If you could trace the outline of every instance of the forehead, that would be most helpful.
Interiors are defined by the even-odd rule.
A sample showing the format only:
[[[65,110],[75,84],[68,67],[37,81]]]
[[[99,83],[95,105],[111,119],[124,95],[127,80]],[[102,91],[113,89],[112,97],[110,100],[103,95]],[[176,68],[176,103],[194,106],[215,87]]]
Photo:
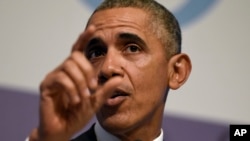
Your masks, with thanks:
[[[119,22],[124,22],[125,25],[127,23],[134,24],[132,23],[140,25],[146,22],[148,15],[147,17],[147,12],[146,12],[143,10],[138,8],[128,7],[123,7],[119,8],[115,8],[103,10],[97,11],[99,12],[94,13],[89,22],[89,24],[93,24],[97,25],[104,24],[103,22],[109,22],[105,24],[110,24],[114,22],[116,23]]]
[[[93,25],[96,27],[97,31],[100,30],[111,30],[109,29],[115,30],[119,30],[119,32],[131,32],[135,34],[139,34],[143,36],[148,32],[148,13],[143,10],[138,8],[126,7],[124,8],[115,8],[103,10],[99,11],[94,14],[93,15],[89,21],[88,25]]]

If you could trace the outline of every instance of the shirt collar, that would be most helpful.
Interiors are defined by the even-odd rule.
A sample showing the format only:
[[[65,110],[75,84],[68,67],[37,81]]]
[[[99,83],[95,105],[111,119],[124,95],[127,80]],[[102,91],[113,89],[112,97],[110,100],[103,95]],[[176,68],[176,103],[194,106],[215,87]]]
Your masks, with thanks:
[[[97,141],[108,141],[106,140],[113,141],[120,141],[120,139],[106,131],[107,130],[103,129],[99,123],[100,122],[96,122],[95,126],[94,128],[97,139]],[[163,131],[161,128],[161,132],[159,136],[155,139],[152,141],[163,141]]]

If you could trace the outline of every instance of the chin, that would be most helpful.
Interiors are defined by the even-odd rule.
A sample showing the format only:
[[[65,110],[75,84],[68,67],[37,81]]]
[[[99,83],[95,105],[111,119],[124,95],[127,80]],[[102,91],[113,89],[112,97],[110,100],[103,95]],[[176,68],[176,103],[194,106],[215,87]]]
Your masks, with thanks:
[[[132,117],[128,116],[130,115],[120,114],[113,114],[115,115],[111,115],[103,117],[103,114],[102,116],[98,116],[97,114],[97,118],[101,126],[106,130],[112,133],[119,133],[126,132],[126,130],[128,130],[132,127],[129,125],[133,125],[130,121]]]

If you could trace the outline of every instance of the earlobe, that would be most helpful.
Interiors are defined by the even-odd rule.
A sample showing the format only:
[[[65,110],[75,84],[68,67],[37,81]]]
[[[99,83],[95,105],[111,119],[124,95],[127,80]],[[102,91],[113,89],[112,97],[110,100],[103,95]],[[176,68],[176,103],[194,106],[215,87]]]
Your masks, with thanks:
[[[170,88],[175,90],[176,89],[177,89],[183,85],[185,83],[189,76],[192,68],[191,62],[188,56],[188,55],[181,53],[183,54],[178,54],[170,58],[168,68],[169,66],[169,82],[168,80],[169,86]]]

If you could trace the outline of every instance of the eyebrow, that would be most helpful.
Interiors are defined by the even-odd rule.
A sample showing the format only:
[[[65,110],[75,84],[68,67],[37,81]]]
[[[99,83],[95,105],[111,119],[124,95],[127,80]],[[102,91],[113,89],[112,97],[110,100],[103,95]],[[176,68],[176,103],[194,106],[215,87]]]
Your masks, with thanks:
[[[147,46],[145,41],[137,35],[132,33],[119,33],[118,36],[118,40],[122,40],[126,42],[135,42],[141,45],[146,47]],[[89,50],[91,46],[100,45],[105,45],[105,43],[102,39],[101,37],[95,37],[91,39],[84,50],[85,52]]]
[[[92,38],[87,45],[88,46],[94,45],[97,44],[103,43],[102,39],[99,37],[94,37],[96,38]]]
[[[99,37],[95,37],[91,39],[88,43],[85,49],[84,50],[84,51],[88,51],[89,50],[91,46],[100,45],[101,45],[105,44],[103,40]]]
[[[138,36],[138,35],[131,33],[120,33],[118,36],[119,39],[121,40],[125,40],[130,41],[137,42],[142,45],[145,46],[146,46],[146,45],[145,41]]]

